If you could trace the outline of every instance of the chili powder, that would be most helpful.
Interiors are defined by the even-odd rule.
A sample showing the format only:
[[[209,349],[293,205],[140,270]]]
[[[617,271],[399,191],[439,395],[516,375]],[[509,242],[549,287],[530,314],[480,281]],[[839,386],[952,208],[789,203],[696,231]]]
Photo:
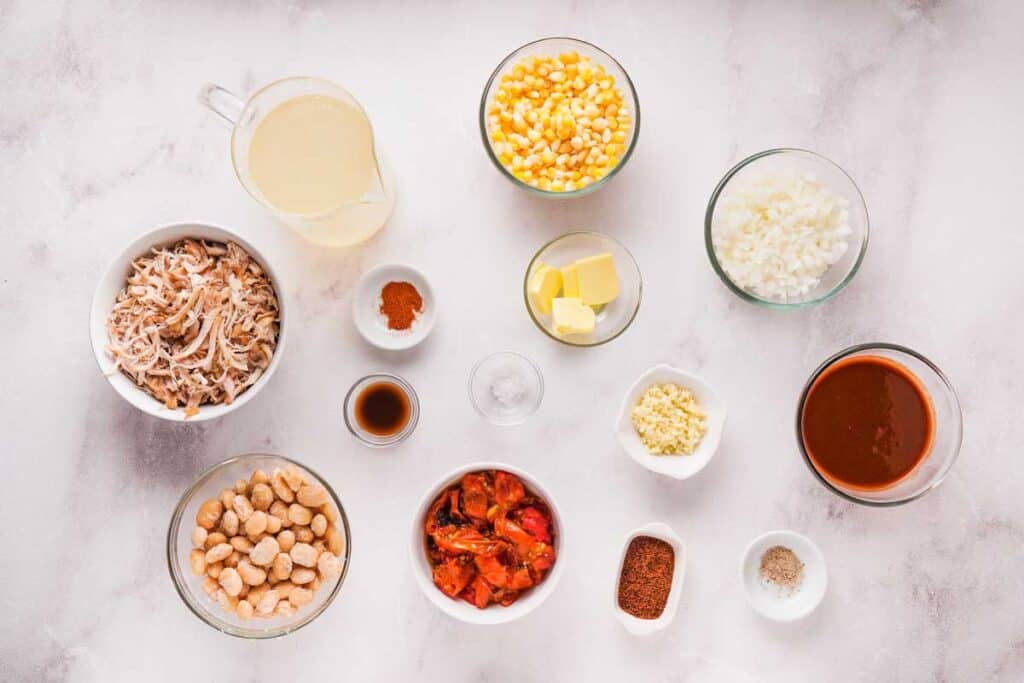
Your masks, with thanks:
[[[619,580],[618,591],[618,606],[626,612],[640,619],[656,619],[660,617],[665,608],[672,584],[675,560],[673,547],[663,540],[647,536],[637,536],[630,543],[627,549]]]
[[[416,317],[423,310],[423,297],[411,283],[391,281],[382,288],[381,295],[380,313],[387,317],[387,325],[389,329],[402,331],[407,330],[411,327]]]

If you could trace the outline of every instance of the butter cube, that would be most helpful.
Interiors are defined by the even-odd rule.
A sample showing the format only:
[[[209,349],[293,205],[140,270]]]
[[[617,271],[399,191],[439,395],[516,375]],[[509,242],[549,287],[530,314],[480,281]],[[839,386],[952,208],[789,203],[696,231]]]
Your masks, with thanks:
[[[571,264],[561,268],[561,272],[563,284],[563,296],[567,298],[580,298],[578,271],[575,264]]]
[[[596,316],[592,308],[586,305],[578,298],[561,297],[553,299],[552,303],[553,317],[553,326],[556,333],[560,335],[579,334],[588,334],[594,332],[596,321]]]
[[[613,258],[610,253],[603,253],[594,256],[577,260],[575,264],[577,273],[580,299],[589,306],[596,306],[606,304],[615,299],[619,293],[619,284]]]
[[[534,308],[541,314],[546,315],[552,311],[552,299],[560,292],[562,285],[562,278],[560,270],[546,265],[541,262],[537,262],[530,276],[528,284],[528,294]]]

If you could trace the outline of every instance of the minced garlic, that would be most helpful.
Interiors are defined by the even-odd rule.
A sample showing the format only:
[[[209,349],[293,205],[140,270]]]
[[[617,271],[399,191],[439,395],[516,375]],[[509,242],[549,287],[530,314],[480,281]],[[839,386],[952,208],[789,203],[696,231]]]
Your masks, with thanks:
[[[654,385],[647,389],[630,414],[632,424],[643,444],[651,454],[660,455],[692,454],[698,446],[706,431],[706,415],[690,391],[676,384],[666,383]]]

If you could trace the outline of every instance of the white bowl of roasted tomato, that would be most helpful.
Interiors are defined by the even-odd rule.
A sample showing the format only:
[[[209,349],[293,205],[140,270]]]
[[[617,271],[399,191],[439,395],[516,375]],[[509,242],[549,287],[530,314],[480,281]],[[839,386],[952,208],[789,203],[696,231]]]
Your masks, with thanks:
[[[561,518],[553,498],[535,478],[518,468],[503,463],[479,462],[463,466],[441,477],[420,501],[412,524],[411,557],[415,579],[427,598],[448,615],[465,622],[477,624],[498,624],[513,621],[536,609],[553,592],[561,575],[563,543]]]

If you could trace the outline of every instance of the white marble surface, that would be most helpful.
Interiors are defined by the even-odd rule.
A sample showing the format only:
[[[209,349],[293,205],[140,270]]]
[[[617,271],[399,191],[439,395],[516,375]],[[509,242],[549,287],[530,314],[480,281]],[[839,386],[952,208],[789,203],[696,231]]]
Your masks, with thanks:
[[[496,681],[610,680],[719,681],[1018,681],[1024,679],[1024,477],[1019,458],[1023,287],[1020,274],[1024,44],[1020,3],[926,1],[611,3],[440,3],[44,2],[0,1],[0,233],[0,347],[8,360],[0,396],[4,472],[0,511],[0,679],[7,681],[267,680]],[[153,225],[188,217],[233,226],[271,253],[287,282],[295,328],[278,376],[258,399],[218,423],[182,427],[143,416],[120,400],[96,371],[86,333],[87,303],[104,266],[127,241]],[[352,518],[354,558],[338,602],[311,626],[278,642],[246,642],[217,634],[186,610],[170,585],[162,547],[166,524],[179,495],[201,469],[233,454],[256,449],[288,454],[320,469],[340,491]],[[208,79],[242,93],[283,75],[317,74],[347,85],[368,108],[399,183],[399,203],[391,224],[370,244],[348,251],[319,250],[274,224],[237,185],[229,165],[227,132],[195,103],[196,89]],[[915,504],[888,511],[855,507],[822,490],[798,459],[791,429],[795,398],[810,369],[846,344],[887,339],[915,347],[942,365],[959,390],[967,421],[962,457],[944,485]],[[836,159],[860,182],[874,222],[867,260],[849,289],[824,307],[788,314],[759,310],[730,295],[709,268],[702,243],[702,218],[710,190],[732,162],[760,148],[803,145]],[[488,165],[475,122],[480,91],[493,66],[518,44],[551,33],[590,38],[618,57],[638,84],[643,120],[638,151],[622,174],[599,194],[571,203],[544,202],[516,191]],[[442,471],[481,458],[506,459],[540,476],[562,503],[571,547],[562,584],[540,611],[512,625],[482,630],[449,620],[422,597],[409,575],[406,542],[411,506]],[[562,348],[532,328],[518,289],[525,264],[539,243],[572,227],[606,230],[632,248],[645,275],[645,300],[633,329],[613,344],[586,352]],[[660,478],[631,463],[611,435],[620,396],[638,374],[656,362],[670,362],[710,379],[730,404],[730,422],[718,456],[701,475],[683,483]],[[677,621],[665,633],[641,641],[626,634],[609,610],[620,541],[628,530],[654,519],[668,522],[689,540],[690,563]],[[818,613],[790,627],[766,622],[745,605],[738,577],[739,554],[754,535],[779,526],[811,535],[829,559],[831,587]],[[444,310],[428,344],[403,356],[381,355],[362,342],[348,318],[352,285],[366,268],[388,260],[409,260],[432,274]],[[403,447],[383,452],[362,449],[345,431],[338,410],[351,381],[375,368],[397,371],[415,383],[424,406],[420,428]],[[540,413],[519,429],[485,425],[467,402],[466,376],[476,358],[506,346],[532,356],[546,373],[547,393]]]

